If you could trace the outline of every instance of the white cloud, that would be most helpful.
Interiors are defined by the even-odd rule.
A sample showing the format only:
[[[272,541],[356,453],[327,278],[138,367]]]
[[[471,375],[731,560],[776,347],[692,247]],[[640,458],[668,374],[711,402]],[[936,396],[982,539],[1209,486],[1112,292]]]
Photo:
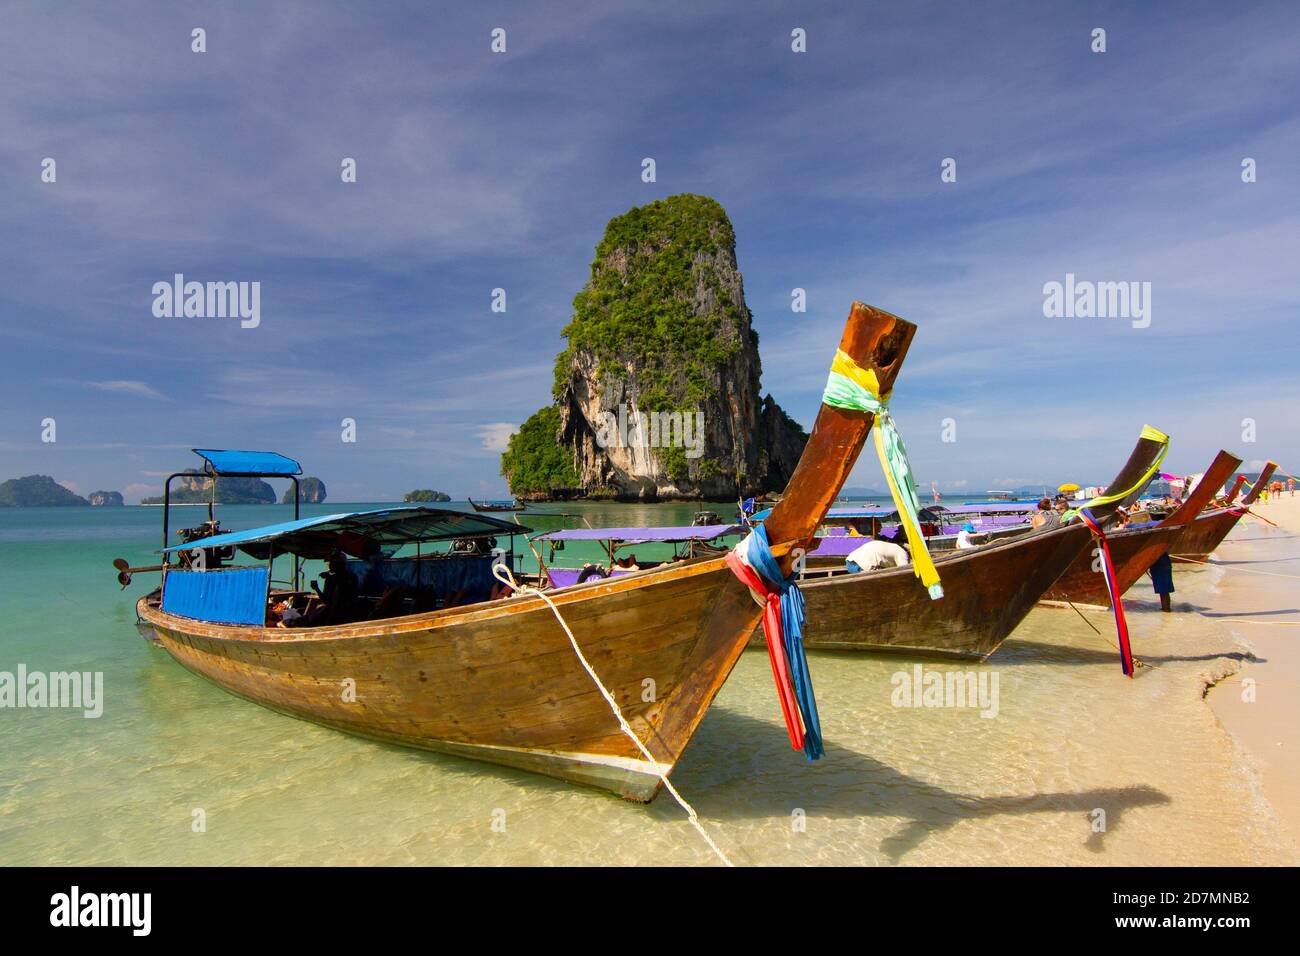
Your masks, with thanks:
[[[88,387],[103,391],[128,395],[160,401],[170,401],[167,397],[146,383],[136,380],[107,380],[109,381],[90,382],[86,383]]]
[[[510,436],[518,429],[517,425],[510,423],[499,422],[484,424],[478,432],[484,450],[495,452],[502,452],[506,450]]]
[[[130,483],[122,491],[124,502],[128,504],[137,504],[141,498],[158,495],[161,491],[160,486],[141,483]]]

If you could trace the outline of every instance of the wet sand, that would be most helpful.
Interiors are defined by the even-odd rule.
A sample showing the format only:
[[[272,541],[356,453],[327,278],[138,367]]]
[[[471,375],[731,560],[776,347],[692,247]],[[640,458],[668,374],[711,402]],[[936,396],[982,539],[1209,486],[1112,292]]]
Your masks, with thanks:
[[[1284,824],[1292,841],[1300,842],[1300,550],[1300,497],[1287,496],[1251,507],[1259,516],[1246,515],[1212,557],[1212,568],[1178,575],[1179,580],[1191,575],[1214,575],[1211,606],[1199,612],[1223,625],[1256,659],[1246,661],[1240,673],[1216,685],[1207,697],[1215,713],[1244,750],[1252,768],[1260,775],[1263,793]]]

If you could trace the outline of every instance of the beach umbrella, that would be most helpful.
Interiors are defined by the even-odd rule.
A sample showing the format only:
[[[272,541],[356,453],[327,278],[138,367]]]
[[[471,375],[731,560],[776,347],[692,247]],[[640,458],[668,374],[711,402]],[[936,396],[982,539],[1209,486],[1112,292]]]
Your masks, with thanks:
[[[1062,493],[1071,493],[1080,490],[1080,485],[1073,483],[1066,483],[1059,486],[1058,491]]]

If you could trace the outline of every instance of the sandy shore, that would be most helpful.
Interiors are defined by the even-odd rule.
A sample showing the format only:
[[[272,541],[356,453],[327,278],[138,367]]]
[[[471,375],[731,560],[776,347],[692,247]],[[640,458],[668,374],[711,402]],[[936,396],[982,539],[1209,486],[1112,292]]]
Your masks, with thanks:
[[[1282,498],[1251,507],[1259,516],[1246,515],[1212,557],[1210,574],[1216,575],[1210,607],[1200,608],[1200,613],[1219,622],[1256,656],[1237,674],[1216,685],[1208,694],[1209,703],[1225,728],[1234,737],[1260,775],[1263,792],[1293,840],[1300,844],[1300,587],[1300,498],[1284,494]]]

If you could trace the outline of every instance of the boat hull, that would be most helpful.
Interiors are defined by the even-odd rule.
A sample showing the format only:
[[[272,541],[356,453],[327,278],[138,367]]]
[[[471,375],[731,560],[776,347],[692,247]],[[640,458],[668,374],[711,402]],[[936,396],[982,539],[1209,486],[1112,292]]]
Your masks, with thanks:
[[[1183,532],[1183,527],[1153,525],[1146,527],[1108,533],[1107,541],[1120,595],[1128,591],[1177,540]],[[1099,544],[1092,544],[1083,551],[1044,595],[1043,600],[1111,607],[1110,597],[1099,562],[1098,552]]]
[[[1243,509],[1226,509],[1206,513],[1197,517],[1180,529],[1182,533],[1170,549],[1171,556],[1198,561],[1206,561],[1235,526],[1245,512]]]
[[[220,626],[174,616],[143,599],[136,610],[171,656],[186,667],[234,693],[275,710],[359,736],[514,767],[609,790],[631,800],[651,801],[662,784],[655,771],[670,772],[742,651],[761,610],[720,559],[708,559],[554,593],[554,598],[584,653],[655,760],[649,763],[627,738],[548,607],[536,597],[362,624],[306,629]]]
[[[1091,537],[1086,527],[1076,524],[974,549],[951,552],[935,557],[944,590],[944,598],[933,602],[910,566],[807,581],[800,585],[805,599],[807,624],[804,631],[805,647],[982,660],[995,651],[1018,625],[1057,578],[1086,548]],[[761,644],[761,632],[753,638]]]

